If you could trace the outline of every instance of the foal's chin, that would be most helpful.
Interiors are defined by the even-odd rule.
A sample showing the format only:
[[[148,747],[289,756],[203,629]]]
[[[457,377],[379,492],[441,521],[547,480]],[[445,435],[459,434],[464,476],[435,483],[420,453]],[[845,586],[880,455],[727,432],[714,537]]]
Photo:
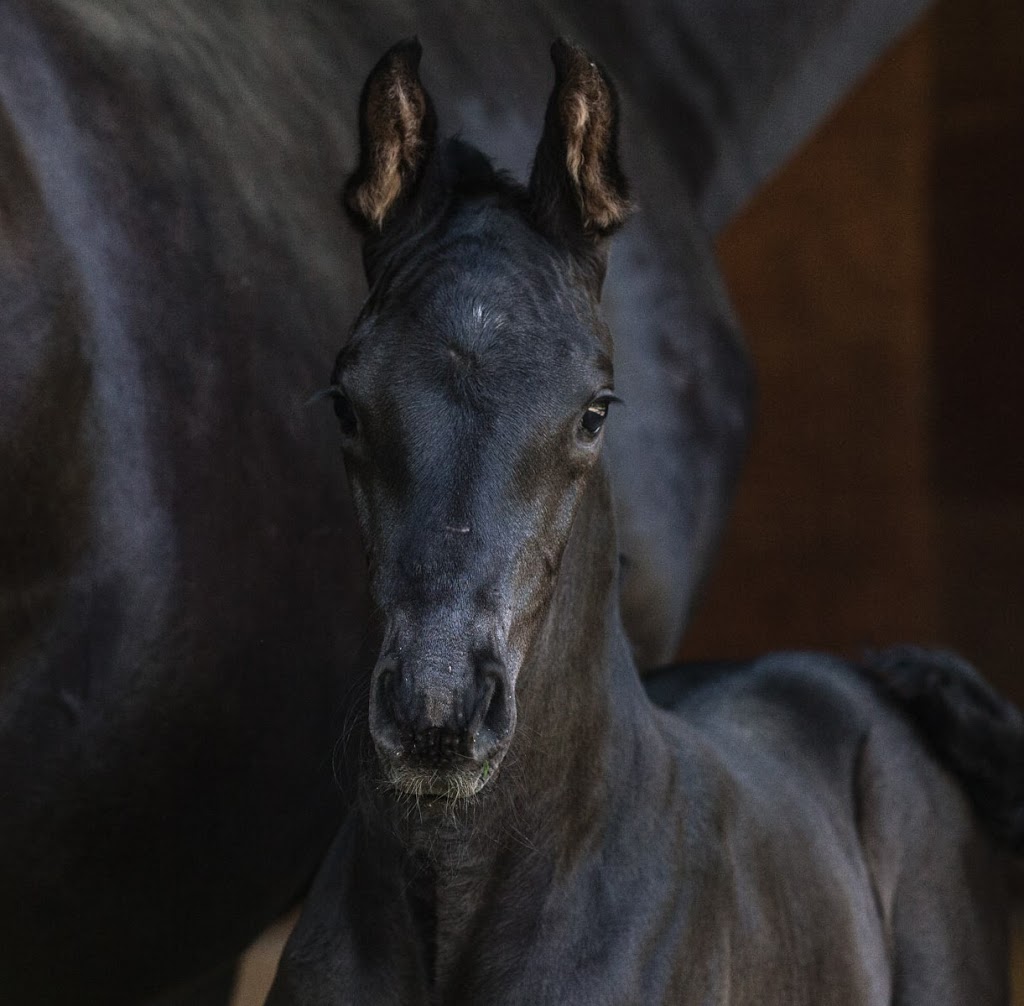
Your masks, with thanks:
[[[442,802],[448,806],[472,799],[495,779],[501,759],[500,754],[481,764],[471,763],[460,766],[418,766],[400,762],[390,758],[381,758],[382,775],[386,785],[397,797],[414,797],[417,801],[428,800]]]

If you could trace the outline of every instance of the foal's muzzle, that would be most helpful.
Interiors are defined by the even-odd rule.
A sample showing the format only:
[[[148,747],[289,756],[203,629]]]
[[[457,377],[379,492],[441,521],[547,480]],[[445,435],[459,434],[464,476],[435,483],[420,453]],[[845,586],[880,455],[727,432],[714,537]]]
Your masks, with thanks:
[[[493,657],[474,658],[458,665],[426,666],[393,654],[381,658],[374,672],[370,700],[370,730],[388,781],[397,789],[419,796],[466,797],[480,790],[495,771],[510,741],[515,723],[515,701],[505,664]]]

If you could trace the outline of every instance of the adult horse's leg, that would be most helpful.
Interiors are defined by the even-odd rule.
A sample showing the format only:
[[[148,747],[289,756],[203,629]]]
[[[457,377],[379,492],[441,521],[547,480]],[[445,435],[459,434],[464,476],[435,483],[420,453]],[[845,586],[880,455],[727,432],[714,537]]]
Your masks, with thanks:
[[[62,580],[78,559],[88,515],[86,503],[94,472],[85,446],[91,373],[79,336],[83,304],[57,239],[47,224],[45,209],[9,119],[0,108],[0,322],[3,327],[4,374],[0,396],[0,649],[0,698],[15,686],[15,656],[32,649],[61,590]],[[0,702],[0,736],[3,730],[4,703]],[[69,697],[76,684],[67,682]]]

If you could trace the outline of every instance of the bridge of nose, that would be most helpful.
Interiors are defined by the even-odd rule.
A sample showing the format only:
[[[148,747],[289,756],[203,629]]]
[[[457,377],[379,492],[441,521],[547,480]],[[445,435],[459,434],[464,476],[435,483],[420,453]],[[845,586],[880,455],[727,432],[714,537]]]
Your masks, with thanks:
[[[478,632],[474,624],[486,615],[480,600],[492,594],[490,586],[496,580],[495,559],[477,540],[472,529],[462,530],[469,525],[454,525],[455,530],[431,533],[429,541],[413,539],[395,543],[393,558],[386,573],[391,583],[384,582],[382,602],[394,622],[403,626],[403,643],[418,643],[443,657],[462,646],[472,645]]]
[[[473,591],[489,581],[497,581],[508,575],[511,557],[508,530],[520,517],[511,503],[514,467],[504,451],[484,438],[468,443],[452,441],[441,455],[427,464],[424,448],[418,458],[408,460],[410,475],[398,504],[397,534],[389,542],[395,586],[404,594],[419,593],[441,606],[447,602],[444,593],[451,595]]]

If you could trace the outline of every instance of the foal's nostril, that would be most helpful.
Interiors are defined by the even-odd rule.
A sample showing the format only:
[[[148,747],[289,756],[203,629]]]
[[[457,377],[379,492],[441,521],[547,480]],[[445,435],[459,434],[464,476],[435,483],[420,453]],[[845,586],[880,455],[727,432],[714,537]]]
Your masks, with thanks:
[[[470,726],[473,756],[478,761],[486,760],[507,740],[511,732],[513,716],[505,675],[500,664],[489,661],[478,670],[477,702]]]
[[[377,682],[377,697],[380,704],[381,713],[393,719],[397,703],[397,688],[399,681],[399,675],[397,665],[394,661],[390,661],[381,667]]]
[[[484,718],[484,727],[499,737],[503,736],[507,728],[507,716],[504,678],[496,674]]]
[[[389,659],[380,664],[375,675],[372,691],[370,707],[370,722],[371,732],[376,744],[396,756],[401,756],[403,746],[398,711],[398,687],[400,683],[400,672],[396,661]]]

